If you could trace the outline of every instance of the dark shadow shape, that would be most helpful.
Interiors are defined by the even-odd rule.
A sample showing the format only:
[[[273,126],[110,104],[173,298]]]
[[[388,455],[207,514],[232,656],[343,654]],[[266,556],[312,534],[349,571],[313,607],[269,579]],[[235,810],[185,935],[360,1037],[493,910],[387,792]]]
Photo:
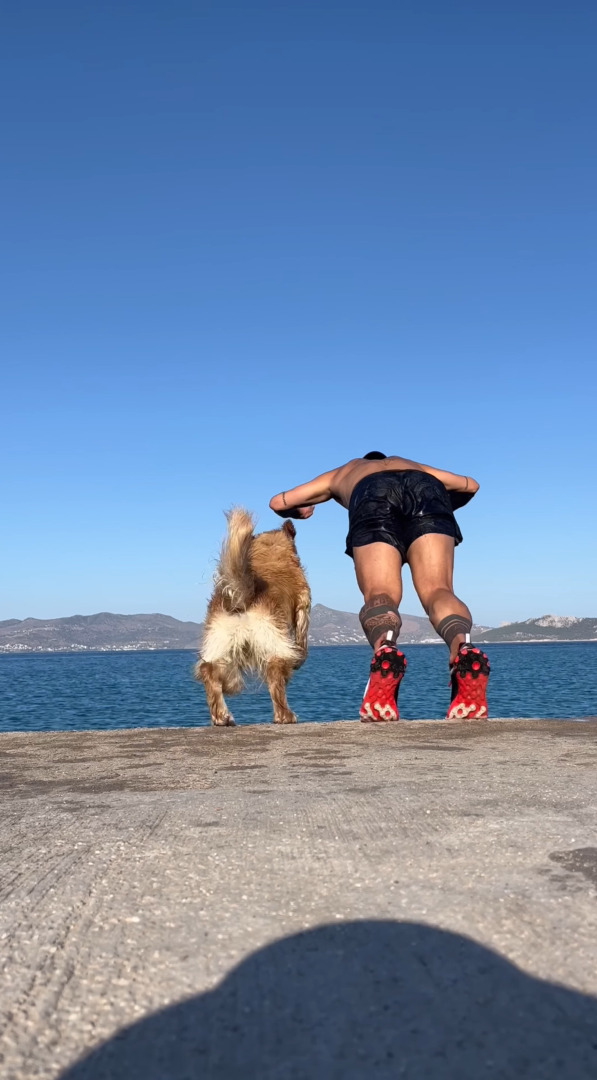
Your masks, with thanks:
[[[592,885],[597,885],[597,848],[593,847],[586,847],[584,848],[576,848],[569,851],[560,851],[554,852],[549,855],[550,860],[559,864],[567,870],[574,873],[581,873]]]
[[[365,921],[322,927],[280,940],[250,955],[212,991],[179,1003],[134,1024],[66,1071],[61,1080],[358,1080],[405,1077],[426,1080],[515,1080],[594,1080],[597,1075],[597,999],[528,976],[495,953],[462,936],[418,924],[383,921]]]

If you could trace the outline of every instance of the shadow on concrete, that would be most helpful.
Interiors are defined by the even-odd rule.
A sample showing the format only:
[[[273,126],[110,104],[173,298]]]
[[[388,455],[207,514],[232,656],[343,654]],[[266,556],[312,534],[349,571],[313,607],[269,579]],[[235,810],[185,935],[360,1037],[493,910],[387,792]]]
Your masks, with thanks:
[[[493,1078],[594,1079],[597,1075],[597,999],[530,977],[491,951],[462,936],[414,923],[363,921],[317,928],[280,940],[254,953],[233,970],[215,990],[178,1003],[129,1027],[65,1072],[61,1080],[274,1080],[358,1080],[402,1077],[435,1080]]]

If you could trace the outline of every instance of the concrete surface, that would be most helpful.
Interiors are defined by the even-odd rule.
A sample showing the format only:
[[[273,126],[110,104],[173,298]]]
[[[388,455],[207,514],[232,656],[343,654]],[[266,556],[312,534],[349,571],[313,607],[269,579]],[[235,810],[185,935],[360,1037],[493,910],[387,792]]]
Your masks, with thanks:
[[[172,729],[87,733],[7,734],[0,736],[1,1080],[189,1080],[193,1078],[362,1078],[597,1077],[597,722],[493,721],[487,724],[303,725],[294,728]]]

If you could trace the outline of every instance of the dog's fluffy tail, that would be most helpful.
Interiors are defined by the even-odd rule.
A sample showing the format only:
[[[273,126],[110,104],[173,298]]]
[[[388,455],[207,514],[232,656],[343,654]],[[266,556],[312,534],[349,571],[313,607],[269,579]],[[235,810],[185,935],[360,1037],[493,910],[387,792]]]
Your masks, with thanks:
[[[225,609],[231,612],[245,611],[254,598],[255,580],[250,563],[250,549],[253,538],[254,520],[249,512],[241,508],[232,508],[226,515],[228,524],[227,533],[222,546],[217,574],[217,584],[221,590]]]

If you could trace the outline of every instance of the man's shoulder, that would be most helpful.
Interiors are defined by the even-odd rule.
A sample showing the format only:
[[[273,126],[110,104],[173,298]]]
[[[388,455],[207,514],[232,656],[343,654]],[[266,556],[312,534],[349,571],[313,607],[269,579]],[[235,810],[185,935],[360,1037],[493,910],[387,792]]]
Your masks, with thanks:
[[[353,472],[358,466],[363,464],[363,460],[359,458],[354,458],[339,466],[330,472],[334,481],[339,481],[343,480]]]
[[[363,458],[353,458],[338,467],[335,471],[338,472],[351,469],[363,462]]]

